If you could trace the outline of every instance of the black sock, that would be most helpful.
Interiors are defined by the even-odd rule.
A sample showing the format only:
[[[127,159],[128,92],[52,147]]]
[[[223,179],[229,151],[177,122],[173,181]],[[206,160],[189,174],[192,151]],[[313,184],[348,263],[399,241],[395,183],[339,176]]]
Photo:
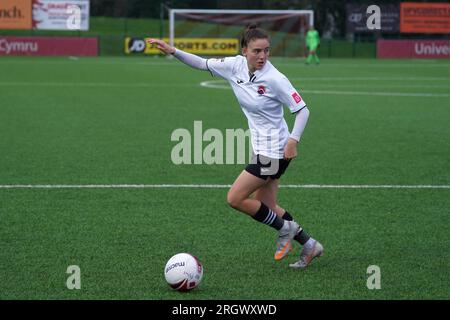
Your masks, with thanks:
[[[280,217],[274,212],[268,208],[265,204],[261,202],[261,206],[257,213],[253,216],[251,217],[254,219],[260,222],[268,225],[271,226],[277,230],[280,230],[284,224],[284,220]]]
[[[292,221],[293,219],[293,218],[286,210],[284,214],[282,217],[282,219],[289,221]]]
[[[304,245],[310,238],[310,237],[303,229],[299,230],[301,231],[293,238],[297,241],[302,245]]]
[[[302,245],[304,245],[310,238],[310,237],[302,228],[301,231],[293,238],[297,241]],[[293,220],[293,218],[286,210],[284,214],[282,217],[284,220],[291,221]]]

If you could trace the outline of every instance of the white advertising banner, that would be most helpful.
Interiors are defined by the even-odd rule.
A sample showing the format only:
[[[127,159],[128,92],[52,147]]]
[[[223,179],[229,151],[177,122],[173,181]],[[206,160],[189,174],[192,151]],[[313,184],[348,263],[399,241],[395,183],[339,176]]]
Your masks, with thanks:
[[[89,30],[89,0],[32,0],[32,24],[34,29],[47,30],[80,30],[85,31]]]

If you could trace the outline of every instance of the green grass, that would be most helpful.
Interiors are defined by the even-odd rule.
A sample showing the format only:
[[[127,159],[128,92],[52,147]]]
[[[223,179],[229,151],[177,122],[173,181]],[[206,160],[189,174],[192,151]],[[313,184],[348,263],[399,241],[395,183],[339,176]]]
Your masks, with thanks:
[[[227,189],[162,188],[158,189],[0,189],[0,299],[449,299],[450,189],[280,189],[279,203],[295,216],[305,229],[325,245],[325,256],[303,271],[289,269],[288,264],[296,260],[299,248],[280,263],[273,260],[276,232],[229,208],[226,203]],[[213,79],[208,73],[193,70],[176,61],[159,58],[19,58],[0,58],[0,120],[0,185],[33,184],[231,184],[245,165],[173,165],[170,156],[175,143],[169,139],[176,128],[185,128],[192,132],[194,120],[203,120],[203,131],[209,128],[226,129],[247,128],[246,120],[231,91],[201,87],[200,82]],[[449,61],[338,60],[324,59],[319,67],[304,65],[302,60],[284,58],[271,61],[294,82],[312,113],[296,159],[281,180],[282,184],[372,185],[450,185]],[[186,295],[171,291],[165,282],[163,272],[166,261],[177,252],[190,252],[198,256],[205,268],[204,279],[198,288]],[[68,265],[80,265],[82,289],[73,291],[66,289]],[[366,270],[371,264],[381,267],[381,290],[368,290]],[[291,128],[294,119],[287,111],[285,116]]]

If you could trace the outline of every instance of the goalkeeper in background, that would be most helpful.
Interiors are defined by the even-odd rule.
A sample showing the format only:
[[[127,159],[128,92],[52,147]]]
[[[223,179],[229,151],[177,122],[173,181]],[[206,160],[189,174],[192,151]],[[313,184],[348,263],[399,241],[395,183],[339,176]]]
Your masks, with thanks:
[[[308,65],[312,62],[313,58],[317,66],[320,62],[320,61],[317,55],[317,50],[320,44],[320,39],[318,31],[314,29],[314,26],[311,26],[307,32],[306,35],[306,45],[308,52],[308,56],[306,60],[306,64]]]

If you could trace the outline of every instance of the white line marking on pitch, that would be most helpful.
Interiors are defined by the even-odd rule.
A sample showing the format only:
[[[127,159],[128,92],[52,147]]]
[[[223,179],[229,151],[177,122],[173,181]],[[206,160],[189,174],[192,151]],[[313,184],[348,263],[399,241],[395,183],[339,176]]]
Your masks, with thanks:
[[[411,93],[389,92],[375,92],[353,91],[338,91],[318,90],[302,90],[303,93],[318,94],[353,95],[358,95],[381,96],[390,96],[413,97],[450,97],[450,94],[442,93]]]
[[[139,87],[167,87],[168,85],[164,83],[130,83],[98,82],[0,82],[0,86],[45,86],[66,87],[64,86],[73,87],[124,87],[128,88]],[[193,87],[198,85],[192,84],[178,83],[180,84],[172,84],[169,86],[176,87]]]
[[[354,88],[358,87],[365,88],[376,88],[374,87],[383,88],[387,88],[385,87],[394,88],[392,87],[399,88],[450,88],[450,84],[425,85],[423,84],[397,84],[391,85],[381,84],[365,83],[361,83],[355,84],[357,83],[348,84],[322,83],[318,86],[322,87],[341,88]]]
[[[341,91],[319,90],[301,90],[302,93],[317,94],[345,95],[358,95],[381,96],[391,96],[414,97],[450,97],[450,94],[442,93],[420,93],[414,92],[416,93],[396,92],[375,92],[353,91]],[[204,81],[200,83],[201,86],[209,88],[224,89],[229,89],[231,88],[221,80],[212,80],[210,81]]]
[[[230,188],[232,185],[222,184],[112,184],[108,185],[104,184],[67,185],[61,184],[50,185],[40,184],[33,185],[27,184],[13,184],[11,185],[0,185],[0,189],[145,189],[168,188]],[[281,188],[293,188],[316,189],[450,189],[450,185],[322,185],[316,184],[294,185],[287,184],[289,185],[280,185]]]
[[[341,81],[345,80],[354,81],[362,81],[360,80],[369,81],[422,81],[439,80],[450,81],[450,77],[294,77],[290,80],[297,80],[316,81],[314,80],[323,81]]]

